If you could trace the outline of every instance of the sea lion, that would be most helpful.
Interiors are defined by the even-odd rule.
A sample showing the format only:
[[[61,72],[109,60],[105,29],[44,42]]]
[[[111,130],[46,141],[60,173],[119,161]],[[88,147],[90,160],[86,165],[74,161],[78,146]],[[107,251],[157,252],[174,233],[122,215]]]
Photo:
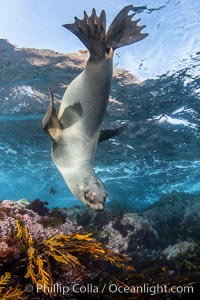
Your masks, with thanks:
[[[140,32],[146,26],[137,26],[140,19],[133,21],[132,19],[135,13],[129,14],[133,10],[133,6],[129,5],[121,10],[111,24],[106,34],[106,15],[104,9],[98,17],[94,8],[90,17],[85,11],[83,21],[75,17],[75,23],[63,25],[80,39],[89,51],[90,55],[86,66],[82,73],[75,78],[71,83],[64,94],[58,114],[56,112],[54,105],[53,95],[51,91],[50,104],[42,122],[43,127],[49,134],[53,141],[52,152],[52,158],[55,164],[60,171],[66,183],[74,196],[89,207],[95,211],[103,211],[108,194],[107,196],[103,183],[95,174],[93,168],[93,163],[98,142],[108,139],[123,131],[124,127],[117,128],[117,129],[101,130],[104,115],[107,107],[111,85],[113,66],[113,54],[115,50],[120,47],[132,44],[145,38],[148,34]]]

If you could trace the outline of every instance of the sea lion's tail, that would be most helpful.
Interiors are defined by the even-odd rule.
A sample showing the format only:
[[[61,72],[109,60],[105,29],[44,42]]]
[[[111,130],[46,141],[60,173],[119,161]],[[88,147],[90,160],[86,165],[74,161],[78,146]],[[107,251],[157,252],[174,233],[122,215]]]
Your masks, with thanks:
[[[145,38],[149,34],[140,32],[146,26],[138,26],[137,24],[140,20],[140,19],[133,21],[132,19],[135,13],[129,14],[132,9],[133,12],[133,5],[130,5],[123,8],[115,18],[111,24],[106,34],[106,15],[104,9],[101,13],[99,17],[96,15],[96,11],[94,8],[92,11],[92,15],[89,17],[85,11],[83,21],[75,17],[75,22],[72,24],[68,24],[62,25],[76,35],[80,39],[90,52],[91,55],[100,57],[105,55],[105,50],[111,48],[115,49],[124,46],[132,44]]]

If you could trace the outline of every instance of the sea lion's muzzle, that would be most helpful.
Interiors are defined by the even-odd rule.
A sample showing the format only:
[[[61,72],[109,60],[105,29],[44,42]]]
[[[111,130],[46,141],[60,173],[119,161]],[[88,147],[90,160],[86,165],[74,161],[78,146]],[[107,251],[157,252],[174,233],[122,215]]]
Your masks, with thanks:
[[[91,209],[97,212],[103,211],[105,207],[105,204],[102,202],[98,202],[100,203],[93,204],[87,203],[87,206]]]
[[[103,211],[105,207],[105,202],[108,196],[105,192],[103,195],[100,196],[97,192],[93,191],[87,191],[84,196],[88,207],[96,211]]]

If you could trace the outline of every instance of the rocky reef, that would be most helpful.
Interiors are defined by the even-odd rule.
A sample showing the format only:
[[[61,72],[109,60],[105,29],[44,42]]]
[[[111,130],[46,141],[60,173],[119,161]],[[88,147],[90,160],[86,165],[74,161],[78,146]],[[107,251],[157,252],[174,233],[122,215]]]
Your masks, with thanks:
[[[159,201],[143,212],[135,212],[125,213],[120,210],[117,214],[109,210],[97,214],[81,207],[66,209],[55,208],[52,210],[48,209],[48,204],[37,199],[31,203],[23,199],[17,202],[5,200],[0,203],[0,281],[1,285],[0,294],[3,299],[100,299],[103,289],[103,299],[112,299],[114,293],[119,299],[153,299],[182,299],[193,299],[199,295],[200,253],[200,219],[198,215],[200,203],[200,195],[194,195],[183,193],[172,193],[161,197]],[[63,296],[63,287],[67,288]],[[136,286],[140,288],[136,292]],[[82,291],[78,290],[82,286]]]

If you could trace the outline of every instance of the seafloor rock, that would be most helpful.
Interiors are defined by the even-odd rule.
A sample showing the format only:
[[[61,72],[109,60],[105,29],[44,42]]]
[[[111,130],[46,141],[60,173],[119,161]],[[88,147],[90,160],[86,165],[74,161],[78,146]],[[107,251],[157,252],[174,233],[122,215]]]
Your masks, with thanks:
[[[184,237],[184,240],[189,239],[193,239],[200,242],[200,234],[199,236],[200,228],[200,194],[178,193],[170,193],[172,194],[163,195],[157,203],[156,203],[144,213],[144,216],[148,218],[151,224],[151,226],[157,230],[159,237],[159,247],[166,247],[171,244],[174,244],[181,241],[181,237]]]
[[[176,244],[172,245],[170,245],[161,252],[161,256],[164,257],[166,257],[167,260],[171,260],[177,258],[178,256],[187,254],[189,252],[194,252],[195,248],[196,248],[196,244],[193,242],[183,241],[185,242],[180,242]]]
[[[66,210],[71,219],[84,229],[83,230],[93,231],[100,240],[107,243],[110,247],[120,253],[125,252],[132,256],[141,254],[145,252],[152,256],[152,253],[157,256],[169,246],[176,244],[183,243],[188,240],[196,242],[199,242],[200,220],[199,212],[200,202],[200,196],[184,193],[171,193],[173,194],[163,195],[159,201],[142,213],[120,213],[114,216],[111,211],[107,210],[99,214],[96,214],[81,207],[77,207]]]
[[[108,239],[108,244],[111,249],[114,249],[121,253],[125,252],[131,254],[135,251],[139,251],[145,248],[150,248],[154,245],[158,238],[157,231],[151,227],[149,220],[142,215],[135,213],[128,213],[117,217],[104,226],[102,231],[100,232],[99,237],[103,239]]]

